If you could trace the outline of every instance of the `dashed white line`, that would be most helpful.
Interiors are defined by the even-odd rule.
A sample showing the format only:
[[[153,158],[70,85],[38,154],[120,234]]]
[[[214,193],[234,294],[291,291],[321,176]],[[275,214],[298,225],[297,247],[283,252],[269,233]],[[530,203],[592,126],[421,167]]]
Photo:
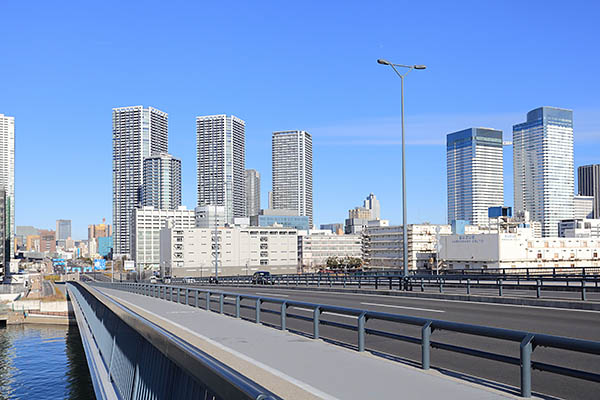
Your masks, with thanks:
[[[349,315],[341,314],[333,312],[324,312],[321,314],[326,314],[334,316],[344,317],[353,319],[357,319],[357,317],[353,315]],[[297,310],[310,312],[312,313],[315,311],[312,309],[305,308],[299,307],[290,307]]]
[[[255,294],[260,295],[266,295],[272,297],[289,297],[289,295],[279,294],[268,293],[260,292],[255,292]]]
[[[442,313],[446,312],[443,310],[439,310],[422,308],[405,306],[394,305],[384,304],[362,302],[359,304],[381,307],[385,307],[396,308],[413,310],[431,312]]]

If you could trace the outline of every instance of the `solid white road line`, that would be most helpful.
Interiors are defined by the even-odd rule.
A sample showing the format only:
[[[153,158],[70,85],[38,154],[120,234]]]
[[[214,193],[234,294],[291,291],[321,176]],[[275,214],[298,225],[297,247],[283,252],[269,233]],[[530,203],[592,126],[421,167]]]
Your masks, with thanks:
[[[372,303],[362,302],[359,304],[366,305],[382,307],[387,307],[405,309],[430,312],[443,313],[446,311],[442,310],[438,310],[422,308],[394,305],[384,304]]]

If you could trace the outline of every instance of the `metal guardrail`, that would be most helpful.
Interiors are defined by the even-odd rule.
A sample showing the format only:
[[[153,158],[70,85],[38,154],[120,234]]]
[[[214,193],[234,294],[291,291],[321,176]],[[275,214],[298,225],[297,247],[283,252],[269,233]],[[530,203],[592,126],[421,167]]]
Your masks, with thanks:
[[[507,289],[535,290],[536,298],[542,298],[542,291],[563,291],[579,293],[581,301],[587,301],[587,292],[592,291],[600,292],[600,276],[572,277],[530,277],[512,276],[502,277],[480,276],[444,276],[430,275],[405,277],[397,274],[379,275],[345,275],[323,274],[304,274],[302,275],[273,275],[265,282],[274,285],[356,288],[360,289],[370,287],[375,289],[402,290],[412,291],[416,289],[424,292],[426,287],[433,287],[438,289],[440,293],[444,293],[445,288],[461,288],[465,294],[470,295],[473,288],[493,289],[497,291],[498,296],[504,296]],[[218,283],[228,285],[249,285],[253,283],[251,276],[218,277]],[[188,283],[211,284],[216,283],[213,278],[172,278],[173,283]]]
[[[162,398],[191,399],[240,399],[275,400],[279,397],[217,360],[155,324],[142,317],[109,298],[101,299],[87,291],[80,283],[69,283],[69,294],[75,297],[83,312],[84,317],[91,331],[114,387],[121,399]]]
[[[357,348],[359,352],[365,351],[367,335],[376,336],[421,345],[421,367],[426,370],[430,368],[430,349],[435,348],[496,361],[520,367],[520,388],[522,397],[531,397],[531,374],[533,369],[600,383],[600,374],[539,362],[532,360],[532,353],[538,347],[543,347],[566,350],[600,356],[600,342],[577,339],[460,323],[335,306],[268,297],[168,285],[129,283],[93,283],[94,286],[107,287],[185,304],[200,308],[202,302],[204,310],[211,311],[211,296],[219,296],[217,313],[224,314],[224,304],[234,305],[234,318],[241,318],[240,310],[244,308],[254,310],[253,322],[261,324],[261,312],[276,314],[280,317],[279,329],[287,331],[287,318],[313,322],[313,339],[320,339],[319,328],[324,325],[351,330],[357,333]],[[511,341],[519,344],[519,358],[431,340],[433,331],[449,331],[463,334]],[[392,332],[367,327],[367,322],[377,320],[421,327],[421,337],[411,337]],[[324,320],[320,318],[323,312],[329,312],[357,317],[356,325]],[[313,310],[312,318],[288,312],[289,307],[297,307]],[[263,309],[262,305],[267,303],[279,305],[278,311]],[[251,300],[251,305],[241,303],[245,300]],[[226,298],[234,301],[227,302]]]

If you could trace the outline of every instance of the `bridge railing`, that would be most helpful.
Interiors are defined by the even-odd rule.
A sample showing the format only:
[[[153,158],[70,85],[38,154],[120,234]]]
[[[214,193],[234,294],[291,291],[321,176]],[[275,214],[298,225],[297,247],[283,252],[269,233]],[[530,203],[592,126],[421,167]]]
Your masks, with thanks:
[[[267,400],[280,398],[231,368],[155,324],[108,298],[101,299],[91,293],[79,283],[69,283],[68,288],[70,296],[75,297],[99,351],[113,386],[121,399],[160,398],[193,399],[244,399]]]
[[[466,295],[471,295],[471,289],[477,288],[494,290],[499,296],[506,295],[505,290],[512,289],[535,291],[536,298],[541,298],[543,292],[558,291],[579,293],[580,300],[584,301],[588,299],[587,292],[592,291],[599,291],[600,276],[590,275],[583,277],[568,276],[568,277],[553,276],[539,277],[529,277],[517,275],[504,277],[480,275],[466,276],[458,275],[454,276],[444,275],[413,275],[406,277],[397,274],[377,275],[316,274],[304,274],[300,275],[273,275],[261,283],[288,286],[302,286],[385,289],[392,290],[419,290],[424,293],[425,288],[434,288],[443,294],[446,288],[462,289]],[[229,276],[217,278],[174,278],[171,282],[182,284],[188,283],[230,285],[249,285],[253,283],[252,276]]]
[[[320,326],[331,326],[356,332],[356,349],[360,352],[367,350],[367,335],[386,338],[421,345],[421,367],[426,370],[430,368],[430,349],[435,348],[514,365],[520,366],[520,383],[521,397],[531,397],[531,375],[533,369],[600,383],[600,374],[532,360],[533,351],[538,347],[543,347],[566,350],[600,356],[600,342],[591,341],[512,330],[408,316],[343,307],[260,296],[170,285],[164,285],[129,283],[94,283],[94,285],[122,290],[197,307],[202,307],[206,310],[225,314],[225,305],[233,305],[234,313],[226,314],[241,319],[241,309],[249,309],[253,311],[252,322],[264,324],[261,313],[276,314],[279,318],[279,329],[288,330],[286,321],[290,318],[312,322],[312,338],[321,339]],[[432,340],[432,334],[436,331],[449,331],[464,334],[516,342],[519,347],[519,357],[515,357]],[[420,337],[402,335],[395,331],[376,329],[367,325],[367,321],[384,321],[419,327],[421,332]],[[324,312],[356,317],[356,324],[351,324],[321,319]],[[300,308],[312,311],[312,317],[292,313],[289,308]],[[277,305],[275,310],[263,308],[264,303]],[[216,302],[216,311],[210,306]],[[211,300],[217,296],[218,301]]]

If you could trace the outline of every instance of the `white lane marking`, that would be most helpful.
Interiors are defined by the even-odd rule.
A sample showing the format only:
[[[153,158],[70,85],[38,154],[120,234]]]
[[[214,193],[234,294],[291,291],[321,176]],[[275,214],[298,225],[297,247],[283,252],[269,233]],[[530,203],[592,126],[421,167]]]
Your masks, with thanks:
[[[288,295],[280,294],[267,293],[261,292],[255,292],[255,294],[262,295],[272,296],[285,297],[289,297]]]
[[[372,303],[362,302],[359,304],[374,306],[383,307],[387,307],[405,309],[430,312],[442,313],[446,312],[443,310],[438,310],[422,308],[405,306],[394,305],[384,304]]]
[[[173,321],[141,307],[122,298],[115,294],[103,293],[104,295],[118,299],[117,301],[139,308],[142,308],[144,312],[169,323],[191,334],[196,336],[218,348],[246,361],[247,362],[253,364],[262,369],[289,382],[318,397],[325,399],[336,400],[337,398],[326,393],[304,382],[290,376],[281,371],[260,362],[242,353],[228,347],[203,335]]]
[[[352,315],[338,314],[340,313],[330,312],[324,312],[321,314],[326,314],[334,316],[344,317],[353,319],[357,319],[357,317]],[[290,307],[301,311],[305,311],[313,313],[315,311],[312,309],[305,308],[299,307]]]
[[[571,312],[600,313],[600,311],[594,310],[588,310],[574,309],[555,307],[549,307],[525,305],[482,302],[445,299],[437,299],[421,297],[415,297],[372,294],[348,293],[328,291],[298,290],[290,289],[277,289],[282,291],[293,292],[300,294],[304,292],[324,294],[332,294],[348,296],[361,296],[386,298],[387,299],[430,301],[448,302],[461,303],[473,305],[482,304],[480,305],[499,306],[511,307],[530,308],[544,310],[553,310]],[[546,299],[549,300],[557,300],[555,299]]]

